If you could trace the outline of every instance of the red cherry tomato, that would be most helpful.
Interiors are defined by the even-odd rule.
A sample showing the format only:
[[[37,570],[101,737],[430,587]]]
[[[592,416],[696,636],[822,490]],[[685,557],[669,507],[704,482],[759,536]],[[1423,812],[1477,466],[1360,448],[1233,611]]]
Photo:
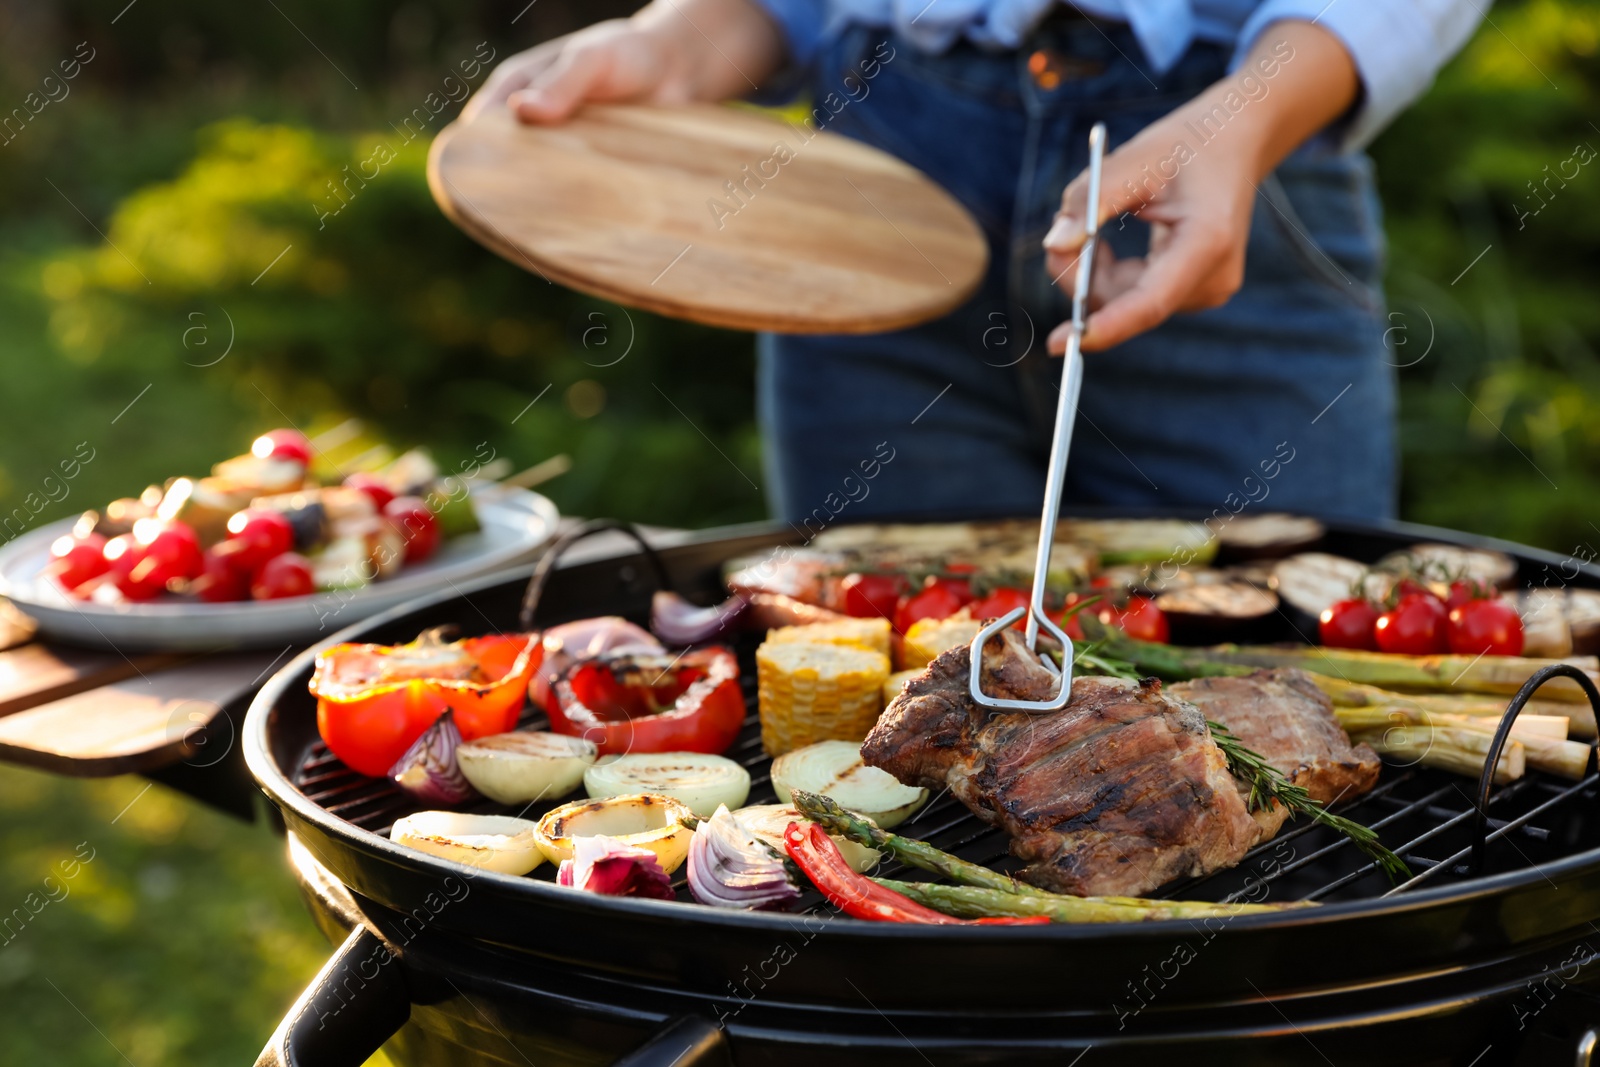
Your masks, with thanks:
[[[1165,614],[1156,605],[1152,598],[1136,595],[1129,598],[1128,605],[1119,611],[1108,605],[1100,609],[1098,616],[1103,623],[1118,626],[1130,637],[1140,640],[1161,643],[1167,642],[1170,636],[1170,627]]]
[[[1413,593],[1400,598],[1396,606],[1380,615],[1374,626],[1374,634],[1379,650],[1384,652],[1423,655],[1448,651],[1448,618],[1444,603],[1430,593]]]
[[[1459,579],[1450,584],[1446,605],[1450,610],[1474,600],[1498,597],[1498,591],[1492,583],[1475,580]]]
[[[310,466],[313,450],[309,439],[297,430],[284,428],[270,431],[260,436],[252,443],[251,453],[261,459],[297,462],[303,466]]]
[[[1411,595],[1418,594],[1424,595],[1439,599],[1433,591],[1424,583],[1416,579],[1407,577],[1400,580],[1395,587],[1397,600]]]
[[[1319,638],[1323,646],[1330,647],[1375,651],[1379,648],[1374,631],[1380,613],[1374,605],[1362,598],[1352,598],[1338,601],[1323,611],[1319,618]]]
[[[307,595],[313,592],[315,587],[312,569],[308,560],[296,553],[284,552],[267,561],[252,580],[250,590],[252,598],[259,600],[279,599]]]
[[[68,591],[76,589],[92,579],[106,573],[111,567],[104,555],[106,540],[102,535],[92,532],[80,537],[64,535],[51,544],[52,561],[46,569]]]
[[[1499,599],[1473,599],[1450,610],[1448,617],[1448,642],[1450,652],[1466,655],[1486,654],[1513,656],[1521,656],[1524,646],[1524,630],[1519,614],[1512,606]]]
[[[437,518],[424,501],[417,497],[408,496],[394,498],[383,509],[383,514],[396,526],[405,542],[405,563],[409,565],[422,562],[432,556],[439,544],[441,535]]]
[[[900,601],[895,613],[895,630],[903,635],[916,622],[924,618],[944,619],[954,615],[967,601],[947,586],[932,582],[919,592]]]
[[[175,520],[164,523],[154,520],[143,520],[135,526],[134,537],[146,546],[144,556],[130,575],[134,580],[152,582],[162,589],[170,588],[173,583],[186,581],[198,577],[204,569],[204,558],[198,537],[193,529],[186,524]],[[144,526],[147,521],[156,525]]]
[[[895,575],[851,573],[841,582],[844,612],[852,617],[893,619],[900,596],[906,583],[904,578]]]
[[[356,472],[345,478],[343,483],[346,488],[355,489],[365,493],[372,502],[375,509],[381,512],[395,497],[395,493],[376,475],[365,472]]]
[[[1030,593],[1013,587],[1001,587],[996,589],[987,596],[971,604],[969,610],[974,618],[984,620],[999,618],[1020,607],[1026,609],[1030,600]],[[1026,625],[1026,615],[1012,625],[1020,628]]]
[[[250,597],[250,574],[240,567],[238,559],[240,544],[234,541],[225,541],[205,551],[203,571],[193,584],[192,591],[206,602],[228,602],[244,600]]]
[[[109,565],[107,573],[108,578],[127,599],[135,601],[149,600],[160,594],[165,589],[163,585],[151,580],[150,568],[140,568],[147,554],[147,545],[141,543],[131,532],[111,538],[107,543],[103,554]]]
[[[287,518],[279,512],[262,508],[249,508],[234,514],[228,521],[227,527],[231,540],[240,545],[235,562],[245,573],[254,573],[272,559],[290,550],[294,542],[293,527]]]
[[[974,600],[970,580],[958,577],[938,576],[931,576],[925,580],[925,587],[939,587],[946,590],[960,601],[960,605],[964,606]],[[971,573],[977,569],[972,565],[952,564],[947,569],[954,574]]]

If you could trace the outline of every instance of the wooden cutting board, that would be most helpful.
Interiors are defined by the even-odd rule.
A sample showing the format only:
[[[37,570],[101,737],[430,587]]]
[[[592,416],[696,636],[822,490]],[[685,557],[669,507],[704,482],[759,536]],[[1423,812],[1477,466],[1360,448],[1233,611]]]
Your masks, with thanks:
[[[953,198],[919,172],[885,153],[834,134],[782,122],[747,109],[719,106],[592,105],[563,126],[522,126],[500,107],[446,128],[432,144],[427,176],[443,211],[470,235],[501,255],[550,281],[626,305],[718,326],[798,333],[869,333],[901,328],[941,316],[965,302],[982,279],[987,247],[977,224]]]

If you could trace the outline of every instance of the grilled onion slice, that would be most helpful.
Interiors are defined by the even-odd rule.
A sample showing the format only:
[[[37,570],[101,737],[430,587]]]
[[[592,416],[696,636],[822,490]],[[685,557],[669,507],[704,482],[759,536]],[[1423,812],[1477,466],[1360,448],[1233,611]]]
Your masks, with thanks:
[[[707,819],[720,804],[736,810],[748,798],[751,776],[741,765],[725,757],[691,752],[637,753],[601,760],[582,774],[586,792],[594,798],[643,793],[664,795],[680,801],[697,816]]]
[[[539,843],[537,825],[530,821],[506,816],[480,815],[440,811],[423,811],[400,819],[392,826],[390,837],[392,841],[429,854],[480,869],[515,875],[526,874],[543,862],[546,856]]]
[[[785,855],[783,839],[785,828],[791,823],[805,824],[808,820],[798,809],[786,804],[769,804],[745,807],[732,813],[734,820],[749,834],[774,848],[779,855]],[[845,860],[854,871],[861,873],[875,867],[883,855],[878,851],[838,835],[830,835]]]
[[[543,731],[514,731],[482,738],[461,745],[456,751],[456,760],[465,777],[479,792],[502,804],[522,804],[545,798],[559,798],[573,791],[583,779],[584,773],[597,759],[596,745],[584,739]]]
[[[687,806],[673,798],[656,794],[637,794],[571,802],[548,812],[538,823],[539,843],[546,857],[555,862],[573,858],[575,839],[599,834],[614,838],[626,844],[649,849],[655,853],[664,871],[670,875],[684,861],[693,832],[679,821],[691,815]]]
[[[926,801],[929,792],[923,788],[903,785],[886,771],[863,764],[857,742],[834,740],[817,743],[785,754],[774,761],[771,768],[772,783],[780,801],[790,801],[792,789],[800,789],[830,797],[841,806],[871,819],[883,829],[890,829],[906,819]]]

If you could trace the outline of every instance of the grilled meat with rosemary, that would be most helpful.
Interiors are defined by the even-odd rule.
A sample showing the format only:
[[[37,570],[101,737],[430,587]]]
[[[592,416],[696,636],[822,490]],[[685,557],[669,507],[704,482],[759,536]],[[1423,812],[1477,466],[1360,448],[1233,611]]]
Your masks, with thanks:
[[[982,818],[1005,829],[1012,836],[1011,852],[1028,863],[1020,877],[1048,889],[1082,895],[1138,896],[1177,878],[1200,875],[1233,865],[1269,831],[1257,824],[1199,710],[1162,692],[1160,682],[1094,677],[1075,678],[1072,703],[1057,714],[995,713],[975,705],[969,695],[969,649],[963,646],[945,651],[889,705],[862,747],[863,760],[910,784],[945,787]],[[1058,683],[1028,650],[1016,630],[1006,630],[984,649],[984,691],[1001,698],[1041,699]]]
[[[1260,755],[1292,784],[1303,788],[1312,799],[1325,804],[1350,800],[1371,790],[1377,781],[1382,761],[1366,743],[1353,746],[1334,715],[1331,701],[1303,670],[1296,668],[1263,669],[1247,676],[1199,678],[1170,686],[1168,693],[1198,706],[1208,720],[1224,725],[1244,746]]]

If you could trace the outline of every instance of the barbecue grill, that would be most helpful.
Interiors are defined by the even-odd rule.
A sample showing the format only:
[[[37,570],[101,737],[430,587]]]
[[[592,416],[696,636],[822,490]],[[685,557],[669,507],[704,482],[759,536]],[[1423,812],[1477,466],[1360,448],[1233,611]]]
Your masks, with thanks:
[[[255,699],[244,729],[247,763],[290,830],[290,855],[314,913],[341,946],[289,1013],[258,1063],[355,1067],[393,1035],[389,1054],[399,1063],[506,1064],[967,1064],[1322,1063],[1404,1064],[1589,1063],[1600,1029],[1600,827],[1595,760],[1576,784],[1532,772],[1479,801],[1475,782],[1433,770],[1386,763],[1378,788],[1341,812],[1378,830],[1416,876],[1396,887],[1345,839],[1299,819],[1233,869],[1165,889],[1169,897],[1319,902],[1319,907],[1214,920],[1008,928],[885,925],[842,917],[812,893],[801,913],[752,913],[592,895],[556,887],[549,864],[522,878],[477,871],[391,844],[387,828],[420,806],[388,783],[350,772],[320,744],[308,688],[316,648],[283,667]],[[540,626],[602,613],[643,619],[660,577],[702,603],[720,598],[722,562],[794,539],[790,529],[747,527],[699,536],[650,556],[635,550],[551,569],[537,609]],[[468,633],[515,629],[529,572],[521,570],[394,610],[329,639],[401,643],[426,628],[455,623]],[[1417,526],[1332,523],[1320,548],[1366,561],[1423,539],[1502,550],[1518,559],[1521,581],[1600,587],[1599,571],[1538,550]],[[898,831],[1006,870],[1006,838],[941,794]],[[772,799],[754,711],[753,641],[739,647],[751,716],[730,755],[752,770],[751,804]],[[485,801],[478,811],[513,813]]]

